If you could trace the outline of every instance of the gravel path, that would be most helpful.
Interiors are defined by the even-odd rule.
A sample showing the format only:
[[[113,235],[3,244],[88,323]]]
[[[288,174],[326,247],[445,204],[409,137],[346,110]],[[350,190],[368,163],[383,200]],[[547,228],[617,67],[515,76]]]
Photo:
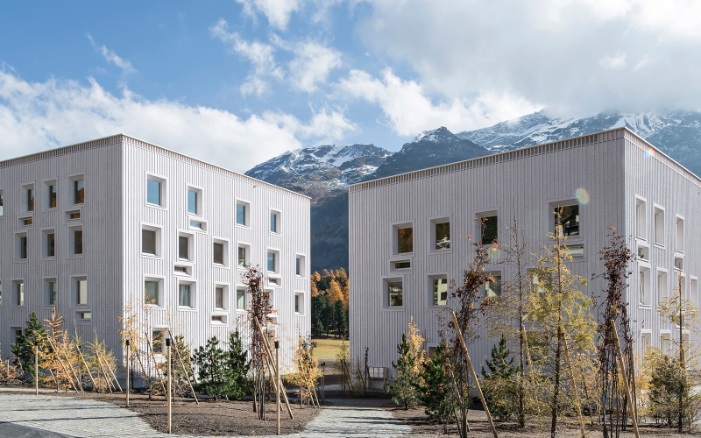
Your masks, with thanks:
[[[83,398],[59,397],[47,395],[21,394],[0,392],[0,434],[4,430],[16,430],[19,437],[55,437],[59,434],[71,437],[89,437],[160,438],[170,436],[154,430],[134,412],[105,402]],[[342,400],[337,400],[332,407],[325,407],[321,413],[307,425],[305,432],[289,435],[288,437],[326,438],[335,437],[395,437],[410,434],[411,428],[394,419],[389,411],[382,409],[372,402],[363,403],[363,406],[346,406]],[[48,434],[41,431],[54,432]]]

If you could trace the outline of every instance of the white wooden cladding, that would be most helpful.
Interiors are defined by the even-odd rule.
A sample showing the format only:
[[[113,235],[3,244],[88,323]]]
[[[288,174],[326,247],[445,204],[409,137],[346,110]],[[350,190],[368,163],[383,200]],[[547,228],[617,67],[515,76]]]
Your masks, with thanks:
[[[515,217],[534,257],[542,254],[543,247],[550,244],[547,234],[553,230],[552,207],[569,203],[580,203],[580,234],[569,238],[568,245],[584,245],[584,255],[575,259],[571,267],[573,272],[590,280],[585,292],[598,299],[604,287],[603,280],[591,277],[604,272],[598,253],[608,242],[609,227],[614,226],[629,242],[634,252],[635,195],[648,199],[648,227],[652,227],[652,207],[654,203],[666,207],[665,241],[673,242],[674,221],[678,214],[685,219],[686,249],[684,271],[688,280],[699,275],[698,249],[690,241],[701,232],[699,217],[701,202],[699,179],[626,129],[611,131],[405,174],[351,186],[349,198],[350,271],[351,278],[350,325],[352,359],[362,360],[367,346],[370,366],[391,367],[397,356],[396,347],[412,316],[431,347],[439,342],[438,331],[448,318],[447,308],[434,307],[430,301],[430,277],[441,274],[459,282],[474,254],[474,236],[479,235],[478,214],[495,211],[498,216],[500,244],[508,244],[508,228]],[[644,329],[653,331],[652,344],[659,345],[660,318],[654,306],[646,315],[639,311],[637,274],[629,279],[630,308],[636,337]],[[451,225],[451,249],[437,252],[431,249],[431,219],[449,218]],[[393,225],[406,223],[413,225],[414,243],[413,254],[393,255]],[[403,280],[403,307],[386,308],[382,281],[396,278]],[[490,337],[484,324],[480,324],[480,339],[470,346],[474,362],[481,365],[498,339]],[[673,273],[673,252],[669,243],[665,249],[651,246],[651,273],[659,266]],[[496,250],[487,270],[501,273],[503,281],[514,275],[511,265],[499,263],[503,256]],[[400,259],[412,261],[410,270],[393,271],[389,262]],[[656,285],[652,285],[652,301],[656,303]],[[527,268],[535,265],[535,258],[529,257]],[[635,273],[638,269],[637,260],[630,269]]]
[[[2,263],[3,303],[1,310],[3,356],[7,357],[14,334],[5,328],[23,327],[30,312],[36,309],[44,319],[50,310],[44,301],[43,278],[49,276],[59,278],[59,308],[72,332],[75,306],[68,293],[71,276],[79,275],[88,277],[89,299],[87,309],[92,311],[92,323],[76,323],[79,335],[89,342],[97,333],[120,358],[119,318],[128,310],[135,310],[141,317],[143,331],[150,334],[153,329],[170,327],[175,335],[182,334],[194,349],[215,334],[226,344],[228,332],[239,327],[247,335],[245,312],[236,311],[236,289],[243,286],[237,262],[238,243],[250,246],[249,261],[265,270],[268,249],[278,251],[280,285],[271,285],[273,305],[278,314],[278,336],[282,345],[281,359],[288,369],[299,337],[310,333],[309,258],[309,198],[304,196],[123,135],[112,137],[0,163],[0,178],[6,211],[0,222],[3,254],[14,254],[14,232],[18,224],[21,185],[33,181],[38,188],[44,179],[56,179],[59,184],[59,205],[55,211],[43,211],[43,190],[36,190],[37,208],[34,225],[29,228],[31,250],[27,262],[16,262],[13,257],[4,257]],[[70,183],[69,176],[84,173],[86,198],[79,221],[65,221]],[[173,268],[178,261],[178,237],[181,232],[192,236],[192,263],[185,263],[191,271],[189,276],[176,275]],[[83,226],[84,254],[81,258],[66,255],[68,229],[75,222]],[[40,256],[41,230],[47,227],[56,228],[57,254],[54,260],[45,260]],[[160,234],[158,256],[141,254],[141,233],[144,226],[156,228]],[[146,203],[146,183],[149,175],[163,179],[163,208]],[[147,277],[161,281],[161,299],[158,306],[144,306],[144,281]],[[20,278],[27,282],[25,307],[11,306],[11,281]],[[178,306],[178,284],[181,280],[195,285],[192,310]],[[235,224],[235,200],[245,200],[250,206],[250,224],[244,228]],[[194,216],[187,213],[187,187],[197,188],[201,193],[201,212]],[[225,242],[226,266],[214,265],[213,242]],[[215,310],[215,286],[227,287],[226,311]],[[269,216],[271,208],[281,213],[281,230],[276,234],[269,231]],[[304,310],[298,314],[294,312],[294,293],[304,293]],[[304,276],[295,275],[296,255],[304,255]],[[226,317],[227,325],[212,323],[212,313]],[[190,228],[191,218],[204,223],[205,231]]]

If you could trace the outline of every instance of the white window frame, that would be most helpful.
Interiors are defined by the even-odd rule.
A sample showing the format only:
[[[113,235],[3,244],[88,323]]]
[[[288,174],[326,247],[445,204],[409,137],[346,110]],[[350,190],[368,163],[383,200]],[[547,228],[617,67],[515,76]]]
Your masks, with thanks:
[[[237,227],[242,227],[249,228],[251,223],[251,203],[243,199],[237,198],[236,197],[234,207],[234,222]],[[238,210],[238,205],[242,205],[245,207],[244,216],[245,223],[239,223]]]
[[[305,315],[305,293],[301,291],[295,291],[293,300],[293,308],[295,315]]]
[[[229,267],[229,258],[230,260],[229,251],[229,240],[221,238],[213,238],[212,243],[212,261],[215,266],[225,267]],[[222,245],[222,262],[220,263],[214,260],[214,253],[215,255],[214,249],[215,245]]]
[[[224,283],[215,283],[214,286],[213,303],[213,307],[216,312],[228,312],[229,308],[230,308],[229,303],[229,288],[228,284]],[[217,306],[217,293],[220,288],[223,290],[222,303],[222,307]]]
[[[651,270],[649,265],[639,264],[638,269],[638,293],[639,299],[638,301],[641,307],[651,307]]]
[[[647,200],[640,196],[635,196],[635,220],[634,224],[635,234],[636,238],[643,240],[647,240]]]
[[[142,223],[141,225],[140,248],[140,252],[142,256],[159,258],[162,257],[162,228],[154,225]],[[153,253],[147,252],[144,251],[144,231],[152,232],[155,234],[154,239],[154,244],[155,248]]]
[[[29,236],[27,232],[19,232],[15,234],[15,261],[21,261],[23,262],[29,260],[29,251],[30,247],[29,240]]]
[[[85,205],[86,194],[87,190],[86,191],[87,184],[85,174],[76,174],[69,177],[70,182],[71,202],[72,205]],[[78,201],[78,192],[77,183],[82,180],[83,188],[82,201]]]
[[[45,180],[43,186],[44,187],[43,203],[44,210],[50,211],[58,208],[58,185],[56,179],[52,179],[48,180]],[[54,188],[55,192],[56,205],[52,207],[51,205],[51,193],[50,189],[52,185]]]
[[[675,252],[680,253],[684,253],[684,249],[685,243],[684,238],[685,238],[684,234],[685,230],[685,218],[679,215],[676,215],[675,228]]]
[[[55,259],[57,251],[56,246],[57,241],[56,234],[56,230],[53,228],[42,229],[42,257],[46,259]],[[53,255],[49,255],[49,235],[53,235]]]
[[[670,297],[669,273],[667,269],[657,267],[656,272],[656,281],[657,297],[658,305],[661,305],[664,301]],[[662,280],[661,277],[665,277]]]
[[[242,285],[236,285],[235,308],[236,312],[247,312],[248,302],[247,290],[246,286]],[[243,306],[241,309],[239,306],[239,292],[242,291],[243,293]]]
[[[430,307],[440,309],[445,308],[448,304],[449,292],[448,273],[438,273],[436,274],[432,274],[428,276],[428,299]],[[446,288],[445,293],[445,300],[441,300],[440,298],[436,300],[435,281],[437,280],[445,280],[445,284]]]
[[[307,270],[306,265],[306,255],[297,253],[295,256],[295,275],[298,277],[304,277],[308,274],[306,274]]]
[[[146,179],[146,184],[145,197],[146,205],[153,207],[162,208],[166,208],[167,197],[166,194],[167,183],[167,179],[161,176],[156,175],[152,174],[147,174]],[[159,183],[159,197],[160,203],[153,203],[149,201],[149,182],[154,181]]]
[[[251,265],[251,244],[243,242],[238,242],[237,245],[237,268],[242,270]],[[244,248],[245,250],[245,255],[244,266],[240,266],[239,263],[239,248]]]
[[[434,218],[430,220],[430,229],[429,252],[434,253],[444,253],[452,251],[453,241],[453,225],[450,217],[441,217],[439,218]],[[449,232],[447,241],[443,240],[439,243],[437,239],[437,233],[436,226],[448,223]]]
[[[32,181],[32,183],[26,183],[21,186],[21,211],[24,213],[32,213],[36,210],[37,206],[36,197],[36,190],[35,185]],[[29,196],[31,192],[31,205]]]
[[[12,280],[12,295],[13,305],[17,307],[22,307],[26,305],[27,296],[26,283],[23,279]]]
[[[194,281],[189,281],[180,280],[178,281],[177,298],[177,306],[179,310],[197,310],[197,283]],[[180,291],[181,285],[190,285],[189,294],[189,305],[181,304]]]
[[[271,234],[278,235],[282,234],[282,223],[281,225],[282,211],[274,209],[270,209],[269,214],[269,231]],[[273,224],[273,218],[275,218],[275,223]],[[275,225],[274,230],[273,225]]]
[[[71,276],[71,299],[72,307],[87,307],[90,301],[89,296],[89,286],[88,277],[84,275],[79,275],[75,276]],[[82,302],[80,293],[80,289],[81,281],[85,281],[85,296],[84,302]]]
[[[143,302],[145,306],[162,307],[164,306],[165,290],[164,285],[166,280],[162,277],[154,276],[145,276],[142,283],[143,287]],[[155,302],[146,302],[146,282],[151,282],[156,283],[157,287],[157,293]]]
[[[178,233],[177,250],[177,260],[179,261],[194,262],[194,251],[195,247],[194,243],[195,235],[191,233],[181,231]],[[181,238],[187,238],[187,258],[181,257]]]
[[[476,239],[476,243],[480,245],[492,245],[494,241],[498,242],[500,238],[499,227],[499,215],[497,210],[490,210],[486,211],[482,211],[475,214],[475,224],[476,228],[475,233]],[[496,238],[486,243],[483,242],[484,220],[492,217],[496,217],[497,221]]]
[[[382,284],[383,306],[385,310],[403,310],[406,301],[404,297],[405,293],[405,278],[401,277],[388,277],[382,278]],[[399,282],[401,285],[401,305],[392,305],[391,302],[390,289],[390,285]]]
[[[266,272],[273,275],[278,276],[281,274],[281,261],[280,259],[281,255],[281,251],[276,248],[267,248],[266,251],[266,261],[265,259]],[[273,267],[272,271],[270,268],[270,255],[274,255]]]
[[[69,234],[68,238],[69,242],[69,257],[80,257],[84,256],[86,247],[85,244],[85,238],[84,231],[82,225],[74,226],[68,228]],[[76,232],[80,230],[81,238],[80,252],[75,252],[77,251],[76,244]]]
[[[664,207],[657,204],[653,204],[653,239],[654,245],[661,247],[665,247],[665,231],[666,233],[665,220],[666,220]]]
[[[203,217],[203,209],[204,205],[203,198],[203,192],[202,188],[191,185],[188,185],[186,191],[186,210],[189,215],[195,217]],[[191,192],[196,194],[195,205],[196,211],[194,212],[190,211],[190,194]]]
[[[44,299],[45,307],[51,307],[58,306],[59,293],[58,286],[58,281],[56,277],[48,277],[43,279],[44,289]],[[55,294],[54,301],[52,304],[51,296],[52,294],[51,285],[53,283],[55,290],[53,291]]]
[[[416,235],[415,230],[416,229],[413,221],[394,223],[391,226],[391,239],[390,239],[392,243],[391,254],[401,256],[408,256],[413,254],[416,250],[416,243],[415,239]],[[412,244],[411,251],[399,252],[399,230],[411,228],[412,232]]]

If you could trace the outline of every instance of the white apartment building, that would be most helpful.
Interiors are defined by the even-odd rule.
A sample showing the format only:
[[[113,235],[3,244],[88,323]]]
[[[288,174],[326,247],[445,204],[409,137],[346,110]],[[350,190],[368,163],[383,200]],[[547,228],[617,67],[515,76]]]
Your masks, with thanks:
[[[541,254],[544,247],[553,245],[546,235],[555,229],[555,209],[563,209],[562,223],[573,258],[572,272],[590,280],[584,291],[593,297],[603,296],[604,280],[591,277],[604,271],[599,253],[608,243],[609,226],[616,227],[637,257],[632,264],[627,295],[637,354],[650,344],[668,351],[679,336],[676,328],[658,313],[658,302],[673,293],[681,273],[683,294],[698,308],[701,270],[701,246],[696,244],[701,234],[701,179],[627,129],[623,128],[361,183],[350,186],[349,213],[351,293],[350,298],[350,334],[352,359],[362,359],[367,346],[370,366],[389,367],[397,358],[396,347],[412,316],[426,338],[428,348],[438,345],[440,320],[450,319],[448,310],[454,305],[449,290],[450,279],[461,283],[463,273],[474,256],[474,242],[497,240],[508,244],[508,228],[515,217],[532,253]],[[497,339],[491,339],[482,323],[480,339],[469,346],[475,367],[483,365]],[[504,257],[499,251],[492,254],[488,270],[500,281],[513,276],[511,265],[499,263]],[[499,293],[498,283],[483,290],[485,296]]]
[[[215,335],[226,345],[229,332],[238,328],[247,338],[247,298],[241,276],[246,265],[259,265],[266,274],[265,287],[270,290],[274,311],[272,321],[281,346],[281,362],[289,367],[299,337],[310,333],[310,288],[309,283],[310,201],[308,197],[127,136],[118,135],[0,162],[0,287],[0,345],[3,360],[10,357],[10,345],[33,311],[43,320],[49,317],[54,305],[67,322],[65,328],[87,342],[102,339],[119,359],[124,354],[119,332],[123,317],[135,315],[145,337],[155,341],[155,350],[159,350],[164,332],[170,327],[174,335],[184,335],[193,350]]]

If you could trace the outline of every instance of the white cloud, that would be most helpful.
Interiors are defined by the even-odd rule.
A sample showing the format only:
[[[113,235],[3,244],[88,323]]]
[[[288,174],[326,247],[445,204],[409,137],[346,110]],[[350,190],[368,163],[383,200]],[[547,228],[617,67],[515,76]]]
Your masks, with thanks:
[[[90,43],[94,50],[100,54],[109,64],[113,64],[120,69],[123,75],[127,75],[132,74],[136,72],[136,70],[128,60],[122,58],[113,51],[104,45],[98,45],[90,34],[87,34],[87,37]]]
[[[262,95],[269,91],[269,87],[268,80],[272,78],[281,80],[284,76],[284,72],[277,64],[275,58],[275,48],[271,45],[256,41],[244,41],[238,33],[229,31],[228,23],[222,19],[209,29],[211,34],[224,43],[229,45],[232,50],[249,60],[253,64],[253,69],[239,89],[245,95],[251,94],[258,95]]]
[[[363,71],[353,70],[339,84],[339,89],[351,97],[359,98],[379,105],[394,131],[399,135],[406,136],[413,135],[424,130],[445,126],[453,132],[474,129],[537,111],[539,107],[517,97],[504,94],[484,93],[468,101],[456,98],[441,101],[435,104],[416,81],[403,81],[389,70],[384,71],[382,78],[378,79]]]
[[[257,12],[264,14],[271,26],[275,27],[281,30],[286,29],[292,14],[299,9],[300,5],[297,0],[235,0],[244,7],[244,12],[250,15],[255,16]]]
[[[701,108],[701,49],[701,2],[690,0],[671,0],[667,2],[652,0],[532,0],[527,2],[466,0],[458,2],[427,2],[419,0],[368,0],[368,13],[356,31],[362,36],[371,58],[382,60],[389,59],[403,78],[419,83],[423,94],[452,109],[454,98],[470,107],[476,95],[515,96],[534,106],[541,104],[564,113],[588,113],[607,110],[635,111],[665,108],[696,109]]]
[[[167,100],[150,101],[137,96],[125,88],[121,96],[113,95],[101,87],[93,78],[88,84],[52,79],[42,83],[30,83],[11,73],[0,70],[0,142],[0,160],[119,133],[123,133],[238,171],[244,171],[285,151],[302,146],[302,139],[310,142],[338,140],[355,127],[341,113],[328,110],[319,111],[306,123],[291,115],[272,111],[253,115],[244,120],[226,111],[204,107],[194,107]]]
[[[339,52],[314,42],[309,41],[299,45],[294,49],[295,57],[289,64],[289,69],[291,77],[295,86],[300,89],[307,92],[312,92],[316,90],[318,83],[326,82],[329,74],[332,70],[341,66],[341,56]]]

